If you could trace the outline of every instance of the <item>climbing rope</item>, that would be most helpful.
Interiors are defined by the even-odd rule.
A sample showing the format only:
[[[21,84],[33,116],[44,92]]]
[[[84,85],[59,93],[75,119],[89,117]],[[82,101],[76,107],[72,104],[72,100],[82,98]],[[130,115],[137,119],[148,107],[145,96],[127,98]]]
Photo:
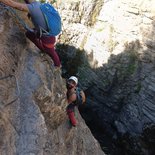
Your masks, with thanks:
[[[17,13],[14,9],[10,7],[5,5],[5,4],[0,3],[0,7],[2,11],[0,11],[0,14],[2,14],[6,11],[8,11],[14,16],[15,16],[18,21],[25,29],[26,30],[31,30],[29,27],[24,21]]]
[[[13,75],[9,74],[9,75],[2,77],[0,77],[0,80],[3,80],[9,78],[14,78],[15,80],[17,91],[17,97],[11,101],[7,103],[4,103],[4,107],[2,108],[4,108],[9,105],[13,103],[18,100],[20,94],[18,82],[15,75]]]

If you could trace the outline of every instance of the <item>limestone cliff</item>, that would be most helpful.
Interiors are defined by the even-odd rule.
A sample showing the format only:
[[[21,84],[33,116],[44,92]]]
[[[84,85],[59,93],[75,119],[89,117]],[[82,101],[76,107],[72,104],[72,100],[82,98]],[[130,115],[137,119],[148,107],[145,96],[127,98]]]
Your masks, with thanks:
[[[72,128],[69,123],[65,110],[67,104],[66,101],[66,97],[65,80],[62,79],[60,72],[54,70],[52,60],[47,55],[43,54],[31,43],[26,39],[24,33],[17,25],[13,17],[1,8],[0,21],[0,33],[1,37],[0,44],[0,56],[1,54],[0,63],[0,154],[3,155],[100,155],[104,154],[100,148],[99,144],[94,138],[83,120],[76,109],[76,113],[78,121],[78,125],[76,128]]]
[[[155,0],[136,0],[132,1],[126,0],[109,0],[105,1],[99,0],[82,0],[78,1],[68,1],[68,3],[63,2],[59,4],[59,9],[63,18],[64,30],[61,37],[61,42],[64,43],[63,47],[65,47],[66,51],[61,50],[61,44],[59,47],[64,59],[66,54],[67,63],[64,63],[65,68],[63,72],[65,76],[68,76],[71,72],[80,76],[82,81],[81,85],[86,91],[88,98],[87,103],[87,107],[81,110],[83,116],[94,134],[103,146],[107,145],[111,154],[141,154],[150,155],[155,153],[154,145],[155,107],[155,39],[154,35],[155,27]],[[76,67],[73,71],[72,67]]]

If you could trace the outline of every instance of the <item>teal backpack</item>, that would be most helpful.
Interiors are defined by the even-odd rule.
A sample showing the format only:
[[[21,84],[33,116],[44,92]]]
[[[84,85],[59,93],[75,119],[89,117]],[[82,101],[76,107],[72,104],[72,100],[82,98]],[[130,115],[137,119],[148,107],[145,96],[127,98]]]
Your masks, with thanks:
[[[41,11],[42,11],[46,21],[48,28],[48,35],[51,36],[57,36],[61,31],[61,18],[59,14],[51,4],[47,3],[42,3],[40,7]]]

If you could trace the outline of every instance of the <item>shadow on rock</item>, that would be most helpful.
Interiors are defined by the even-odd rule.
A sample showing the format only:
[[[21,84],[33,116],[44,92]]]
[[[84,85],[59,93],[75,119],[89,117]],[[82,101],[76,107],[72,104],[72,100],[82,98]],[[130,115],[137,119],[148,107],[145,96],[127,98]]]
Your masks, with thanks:
[[[90,66],[90,62],[93,61],[93,57],[91,54],[89,55],[84,51],[79,50],[72,46],[61,44],[57,45],[57,50],[61,58],[63,66],[63,75],[66,79],[71,75],[75,75],[79,77],[80,85],[85,91],[87,97],[87,101],[86,105],[79,108],[80,112],[86,123],[89,127],[95,138],[99,141],[101,146],[105,153],[108,153],[112,155],[122,154],[133,155],[139,155],[154,154],[154,148],[150,147],[155,143],[150,142],[148,135],[146,134],[147,130],[143,130],[148,123],[153,123],[155,119],[153,113],[153,94],[155,91],[149,89],[148,84],[151,88],[151,81],[154,77],[155,73],[153,65],[149,61],[150,58],[146,57],[146,51],[144,51],[139,41],[137,40],[125,45],[125,49],[120,54],[116,55],[111,54],[107,64],[105,64],[101,67],[98,68]],[[150,136],[154,134],[154,128],[152,128],[148,125]],[[149,101],[147,100],[147,96],[150,96]],[[150,109],[148,105],[152,106],[152,110]],[[144,61],[144,59],[148,59],[148,62]]]

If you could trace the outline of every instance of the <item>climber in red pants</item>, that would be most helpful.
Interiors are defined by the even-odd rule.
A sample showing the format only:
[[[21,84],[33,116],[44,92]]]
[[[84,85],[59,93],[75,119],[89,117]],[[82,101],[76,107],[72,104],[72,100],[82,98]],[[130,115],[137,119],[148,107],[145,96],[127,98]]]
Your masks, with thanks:
[[[42,51],[43,51],[49,55],[53,60],[56,67],[60,68],[61,65],[59,57],[54,47],[56,40],[55,35],[47,35],[43,32],[49,32],[49,24],[47,21],[47,18],[43,17],[45,16],[42,9],[41,10],[42,3],[39,2],[35,0],[25,0],[26,4],[17,2],[12,0],[0,0],[0,2],[1,2],[11,7],[21,11],[27,12],[29,16],[28,16],[31,20],[34,26],[34,29],[30,29],[26,32],[26,36]],[[54,21],[54,17],[52,17],[49,19]],[[55,11],[54,13],[56,13]],[[54,11],[54,8],[53,9]]]
[[[75,116],[74,109],[75,111],[75,106],[77,106],[78,108],[78,106],[83,104],[84,103],[85,103],[86,98],[84,92],[77,87],[78,81],[78,80],[75,76],[71,76],[67,81],[67,99],[68,101],[67,112],[71,125],[75,127],[77,124],[77,122]]]
[[[60,67],[61,64],[59,58],[58,54],[56,53],[54,45],[55,43],[56,38],[53,36],[41,36],[41,38],[38,38],[34,32],[28,31],[26,33],[27,38],[28,38],[42,51],[46,53],[51,57],[54,62],[54,64],[56,67]]]

